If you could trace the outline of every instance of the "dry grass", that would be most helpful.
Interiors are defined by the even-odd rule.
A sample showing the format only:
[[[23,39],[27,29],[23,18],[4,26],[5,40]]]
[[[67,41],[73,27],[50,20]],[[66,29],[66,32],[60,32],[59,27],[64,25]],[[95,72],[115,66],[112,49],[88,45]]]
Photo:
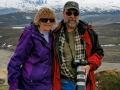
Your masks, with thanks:
[[[105,71],[101,71],[95,74],[97,82],[97,89],[96,90],[120,90],[120,86],[119,88],[120,84],[119,81],[120,83],[120,71],[112,70],[107,70]],[[114,88],[115,89],[113,89],[113,88]]]
[[[0,90],[8,90],[8,85],[1,85],[0,83]]]

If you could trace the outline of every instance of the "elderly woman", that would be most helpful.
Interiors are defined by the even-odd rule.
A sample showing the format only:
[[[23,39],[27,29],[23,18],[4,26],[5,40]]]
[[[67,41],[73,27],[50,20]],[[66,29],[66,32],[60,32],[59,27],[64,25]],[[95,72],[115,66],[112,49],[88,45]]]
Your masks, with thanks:
[[[50,90],[52,87],[52,78],[51,74],[52,66],[52,37],[51,28],[53,28],[56,23],[56,17],[54,13],[51,9],[47,8],[41,8],[36,14],[34,18],[34,21],[27,27],[26,27],[21,35],[17,46],[15,51],[8,64],[8,78],[9,90],[19,90],[17,89],[24,90]]]

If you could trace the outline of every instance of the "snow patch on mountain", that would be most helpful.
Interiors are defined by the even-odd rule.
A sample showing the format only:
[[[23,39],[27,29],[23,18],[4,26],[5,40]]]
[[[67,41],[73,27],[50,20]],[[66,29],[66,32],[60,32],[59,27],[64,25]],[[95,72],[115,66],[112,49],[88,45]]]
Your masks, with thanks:
[[[0,11],[2,14],[3,10],[2,12],[3,8],[5,10],[12,8],[19,11],[23,11],[26,12],[40,9],[42,7],[49,7],[53,9],[54,10],[61,10],[63,9],[63,5],[69,0],[0,0]],[[108,12],[115,11],[119,10],[120,12],[120,1],[118,0],[114,0],[114,3],[113,0],[98,0],[100,1],[96,0],[73,0],[79,3],[80,11],[81,12],[100,12],[98,13],[104,12]],[[12,12],[12,9],[11,10]]]

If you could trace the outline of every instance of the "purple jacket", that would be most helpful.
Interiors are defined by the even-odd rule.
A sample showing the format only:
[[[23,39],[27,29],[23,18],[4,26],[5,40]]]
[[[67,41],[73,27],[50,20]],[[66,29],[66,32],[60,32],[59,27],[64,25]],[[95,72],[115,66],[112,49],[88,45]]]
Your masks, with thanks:
[[[26,27],[23,32],[21,36],[20,37],[19,42],[17,46],[13,56],[12,56],[10,61],[8,65],[8,78],[9,90],[21,89],[22,90],[50,90],[52,87],[51,75],[52,61],[52,36],[50,32],[49,37],[49,43],[45,41],[45,40],[39,32],[39,31],[31,22],[30,26]]]

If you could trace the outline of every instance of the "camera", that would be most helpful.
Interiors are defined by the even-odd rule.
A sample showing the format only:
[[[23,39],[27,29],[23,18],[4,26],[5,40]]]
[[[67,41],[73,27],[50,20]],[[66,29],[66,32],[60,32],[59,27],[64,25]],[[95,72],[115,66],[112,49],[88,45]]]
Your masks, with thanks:
[[[77,66],[77,73],[76,82],[77,88],[76,86],[77,90],[86,90],[86,74],[85,70],[81,69],[82,67],[83,66],[88,65],[88,61],[83,59],[79,59],[81,60],[72,60],[71,64],[72,68],[76,68]]]
[[[83,66],[88,64],[88,61],[83,59],[79,59],[81,60],[72,60],[71,64],[72,68],[74,68],[82,65]]]
[[[85,70],[81,69],[82,66],[78,66],[77,69],[77,76],[76,83],[77,87],[76,85],[76,90],[86,90],[86,77]]]

